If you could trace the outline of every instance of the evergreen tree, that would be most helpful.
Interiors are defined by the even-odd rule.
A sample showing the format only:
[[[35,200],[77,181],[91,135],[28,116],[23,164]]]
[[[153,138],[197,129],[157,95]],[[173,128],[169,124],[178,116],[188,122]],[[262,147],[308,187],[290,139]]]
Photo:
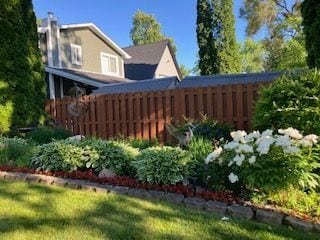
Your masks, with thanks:
[[[0,117],[0,132],[8,131],[8,127],[20,127],[29,125],[33,123],[38,122],[44,111],[45,91],[45,86],[40,51],[38,47],[38,38],[36,20],[31,0],[0,0],[0,40],[1,44],[0,53]]]
[[[305,36],[305,43],[308,54],[307,61],[310,68],[315,67],[320,68],[320,4],[319,0],[305,0],[302,5],[301,13],[302,13],[304,30]]]
[[[238,46],[236,42],[235,31],[234,25],[235,21],[233,13],[233,0],[198,0],[197,5],[197,37],[199,49],[199,67],[201,75],[205,75],[223,73],[235,73],[241,70],[239,50]]]

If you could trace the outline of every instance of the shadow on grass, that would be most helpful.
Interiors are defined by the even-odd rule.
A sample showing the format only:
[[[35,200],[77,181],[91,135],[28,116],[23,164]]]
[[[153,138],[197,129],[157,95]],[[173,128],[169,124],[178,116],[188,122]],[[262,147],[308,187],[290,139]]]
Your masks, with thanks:
[[[222,222],[219,218],[207,213],[192,210],[162,202],[140,200],[125,196],[93,194],[81,192],[60,188],[55,188],[33,184],[25,184],[19,187],[15,187],[15,183],[0,181],[0,204],[2,199],[11,200],[20,205],[19,207],[34,212],[37,217],[20,215],[2,215],[0,210],[0,238],[4,234],[22,230],[27,231],[31,230],[36,232],[48,227],[57,231],[63,230],[67,231],[70,227],[78,229],[85,234],[93,231],[96,232],[105,239],[278,239],[317,239],[315,234],[304,233],[290,230],[283,227],[270,226],[247,221],[238,221]],[[69,195],[65,195],[71,191],[70,202],[67,206],[76,209],[76,214],[72,215],[63,212],[57,207],[60,203],[60,199],[64,199],[61,204],[65,204],[68,199]],[[37,196],[37,201],[30,201],[31,196]],[[81,208],[87,204],[91,205],[87,208]],[[71,197],[78,195],[77,200]],[[4,206],[0,205],[0,209]],[[67,235],[65,239],[69,239]],[[82,239],[86,239],[85,235]]]

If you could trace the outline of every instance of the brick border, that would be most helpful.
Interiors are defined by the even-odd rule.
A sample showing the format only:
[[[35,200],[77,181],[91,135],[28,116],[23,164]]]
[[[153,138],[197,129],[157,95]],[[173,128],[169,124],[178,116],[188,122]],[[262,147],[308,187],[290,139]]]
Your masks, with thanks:
[[[195,197],[186,197],[182,194],[151,190],[138,189],[121,186],[116,186],[108,184],[100,184],[84,180],[76,180],[36,174],[0,171],[0,178],[8,180],[13,180],[37,183],[67,187],[72,189],[85,190],[103,193],[111,193],[127,195],[144,199],[163,200],[190,208],[201,210],[213,213],[219,216],[228,216],[272,224],[289,226],[295,229],[301,229],[299,230],[320,232],[320,224],[308,222],[285,214],[261,209],[257,209],[251,206],[244,206],[236,204],[233,204],[229,206],[225,203],[211,200],[207,201],[201,198]]]

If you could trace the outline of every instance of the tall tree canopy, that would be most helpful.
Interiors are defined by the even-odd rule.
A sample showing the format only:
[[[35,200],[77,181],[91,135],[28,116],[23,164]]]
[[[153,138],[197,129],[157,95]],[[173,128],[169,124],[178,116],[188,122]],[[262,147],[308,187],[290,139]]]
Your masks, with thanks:
[[[8,131],[10,127],[19,127],[28,125],[38,121],[42,115],[44,110],[45,92],[45,84],[43,76],[43,69],[40,51],[38,47],[38,38],[36,20],[31,0],[0,0],[0,43],[1,41],[0,53],[0,132],[4,132]]]
[[[200,74],[203,75],[223,73],[235,73],[240,71],[240,59],[238,46],[236,42],[235,31],[234,25],[235,21],[233,13],[233,0],[198,0],[197,5],[197,37],[199,49],[199,64]]]
[[[320,68],[320,1],[318,0],[305,0],[302,5],[302,10],[303,22],[305,37],[306,47],[308,54],[307,60],[309,67],[315,67]]]
[[[157,20],[154,15],[146,13],[140,10],[138,10],[135,14],[133,18],[133,26],[130,32],[130,36],[134,45],[142,45],[156,42],[161,41],[167,39],[169,40],[174,51],[175,53],[176,51],[176,47],[173,38],[168,37],[167,38],[163,32],[162,34],[162,28],[160,24]]]
[[[240,11],[240,15],[247,20],[248,23],[246,31],[248,36],[253,36],[260,30],[265,27],[268,32],[268,36],[263,41],[267,53],[266,56],[266,62],[265,66],[266,70],[280,70],[305,67],[306,65],[303,30],[301,25],[302,19],[300,10],[302,0],[244,0],[244,5]],[[297,51],[291,48],[293,46],[297,47]]]
[[[242,68],[241,71],[249,73],[254,72],[260,72],[264,71],[264,66],[265,50],[262,42],[261,41],[257,41],[257,42],[250,38],[247,38],[241,45],[240,51],[241,57],[241,64]]]

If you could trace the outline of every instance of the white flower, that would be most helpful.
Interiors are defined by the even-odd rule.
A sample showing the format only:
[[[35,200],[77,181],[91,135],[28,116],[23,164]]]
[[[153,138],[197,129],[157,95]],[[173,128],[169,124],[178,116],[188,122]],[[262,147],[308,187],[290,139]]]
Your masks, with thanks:
[[[252,164],[256,162],[256,156],[251,156],[249,159],[249,163]]]
[[[238,149],[240,152],[249,153],[253,153],[253,147],[247,144],[243,144],[239,146]]]
[[[229,221],[229,218],[224,216],[220,219],[223,221]]]
[[[290,127],[286,129],[279,129],[278,131],[280,134],[287,135],[294,139],[301,139],[303,137],[298,130],[291,127]]]
[[[243,161],[245,160],[245,156],[241,154],[242,155],[236,155],[233,159],[234,162],[239,166],[241,166]]]
[[[296,153],[300,151],[299,148],[298,148],[294,146],[288,146],[288,147],[284,149],[284,153],[290,153],[288,154]]]
[[[228,177],[230,182],[233,183],[238,182],[236,181],[240,181],[239,180],[238,176],[233,173],[230,173]]]
[[[247,133],[244,131],[239,130],[237,131],[232,132],[230,133],[231,137],[235,140],[233,141],[239,141],[237,142],[244,140],[244,136],[245,137]]]
[[[237,148],[239,146],[239,142],[232,141],[224,145],[224,149],[232,149],[230,150]]]
[[[305,140],[309,141],[313,144],[316,144],[318,141],[319,137],[318,136],[314,134],[309,134],[311,135],[307,135],[302,139]]]
[[[287,147],[291,145],[291,141],[288,135],[284,135],[282,136],[278,136],[276,139],[275,144],[276,146]]]
[[[255,132],[250,133],[244,137],[245,142],[250,142],[254,140],[255,139],[259,138],[261,134],[260,133],[259,131],[253,131]]]
[[[205,162],[207,165],[210,161],[211,162],[218,158],[221,154],[223,150],[222,147],[220,147],[216,149],[206,157]]]
[[[260,154],[260,155],[267,154],[269,152],[271,144],[273,144],[275,140],[272,136],[265,136],[263,137],[262,137],[258,139],[257,138],[256,144],[258,145],[257,150]]]
[[[263,131],[261,135],[261,137],[263,137],[272,136],[273,132],[273,130],[268,129],[264,131]]]

